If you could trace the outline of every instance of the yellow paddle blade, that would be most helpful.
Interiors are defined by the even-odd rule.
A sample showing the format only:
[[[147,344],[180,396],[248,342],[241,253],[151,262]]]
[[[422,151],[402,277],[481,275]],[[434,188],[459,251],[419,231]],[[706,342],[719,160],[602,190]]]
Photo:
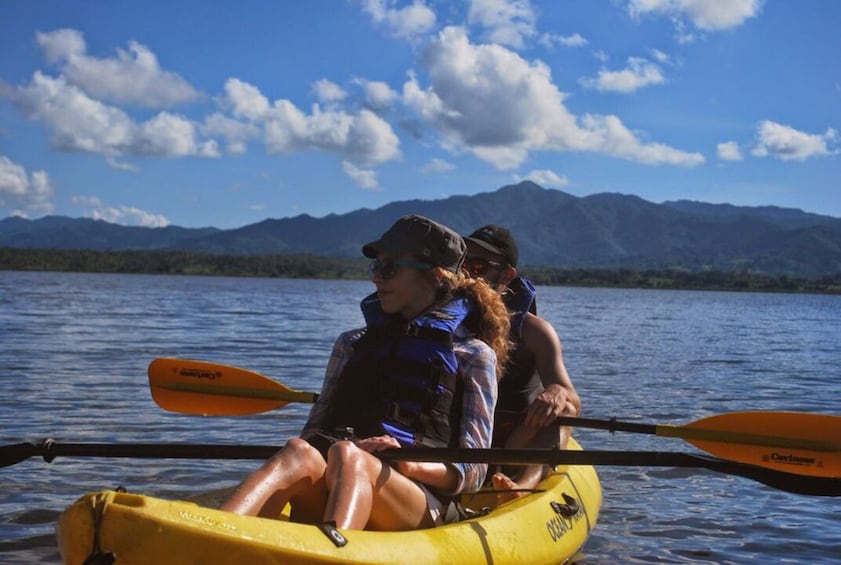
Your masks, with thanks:
[[[293,390],[258,373],[237,367],[201,361],[170,358],[157,358],[150,363],[148,373],[152,397],[159,406],[170,411],[197,415],[216,416],[243,415],[259,413],[283,407],[290,402],[313,403],[317,395]]]
[[[818,477],[841,478],[841,416],[812,413],[750,411],[729,413],[708,417],[682,426],[656,425],[656,435],[681,438],[701,449],[724,459],[760,466],[780,471]]]

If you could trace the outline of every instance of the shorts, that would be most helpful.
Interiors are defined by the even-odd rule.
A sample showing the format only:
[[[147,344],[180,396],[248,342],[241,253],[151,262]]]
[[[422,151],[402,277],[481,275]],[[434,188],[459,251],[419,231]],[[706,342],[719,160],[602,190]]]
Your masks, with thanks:
[[[421,489],[426,497],[428,509],[435,526],[457,522],[460,518],[457,505],[448,499],[443,500],[433,493],[427,486],[420,482],[414,481]]]

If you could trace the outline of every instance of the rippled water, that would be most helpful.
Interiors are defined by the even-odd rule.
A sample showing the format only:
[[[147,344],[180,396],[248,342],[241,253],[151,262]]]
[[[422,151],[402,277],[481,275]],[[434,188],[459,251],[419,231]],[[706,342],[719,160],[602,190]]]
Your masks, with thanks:
[[[300,390],[318,390],[333,339],[341,330],[362,324],[357,301],[372,289],[366,282],[0,272],[0,444],[51,438],[65,442],[114,442],[281,443],[300,429],[308,407],[295,404],[271,413],[237,418],[202,418],[164,412],[151,401],[145,369],[152,358],[168,356],[201,359],[237,365],[261,372]],[[556,326],[564,343],[566,360],[589,417],[680,424],[708,415],[739,410],[791,410],[841,414],[841,296],[589,289],[539,287],[539,311]],[[745,479],[693,469],[600,467],[605,497],[602,516],[585,549],[581,563],[828,563],[841,561],[841,499],[791,495]],[[86,458],[58,458],[51,464],[35,457],[0,470],[0,563],[59,562],[52,527],[59,512],[84,492],[118,486],[161,497],[185,497],[236,483],[257,462]],[[576,434],[587,449],[693,450],[681,440],[582,429]]]

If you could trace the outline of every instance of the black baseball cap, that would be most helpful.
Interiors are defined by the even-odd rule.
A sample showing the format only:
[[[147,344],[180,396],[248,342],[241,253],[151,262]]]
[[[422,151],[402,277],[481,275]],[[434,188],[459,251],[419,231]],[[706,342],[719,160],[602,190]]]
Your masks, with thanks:
[[[481,227],[465,238],[468,246],[473,245],[477,246],[484,250],[501,257],[512,267],[516,267],[518,260],[518,248],[514,239],[509,230],[497,225],[492,224]]]
[[[441,267],[457,274],[466,255],[466,243],[458,233],[439,223],[420,215],[408,215],[400,218],[377,240],[363,246],[362,251],[366,257],[375,258],[383,251],[394,255],[409,254],[421,261],[427,262],[433,266]]]

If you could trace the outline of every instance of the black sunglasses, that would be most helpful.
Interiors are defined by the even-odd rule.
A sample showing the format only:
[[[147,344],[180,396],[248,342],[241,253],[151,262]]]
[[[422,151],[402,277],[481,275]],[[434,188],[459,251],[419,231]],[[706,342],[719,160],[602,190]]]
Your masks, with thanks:
[[[502,263],[484,259],[475,258],[464,260],[463,268],[470,277],[482,277],[491,269],[502,269],[503,265]]]
[[[401,267],[409,267],[424,270],[428,270],[433,267],[428,263],[417,261],[393,259],[375,259],[370,263],[369,270],[371,276],[377,276],[384,280],[392,279],[397,273]]]

